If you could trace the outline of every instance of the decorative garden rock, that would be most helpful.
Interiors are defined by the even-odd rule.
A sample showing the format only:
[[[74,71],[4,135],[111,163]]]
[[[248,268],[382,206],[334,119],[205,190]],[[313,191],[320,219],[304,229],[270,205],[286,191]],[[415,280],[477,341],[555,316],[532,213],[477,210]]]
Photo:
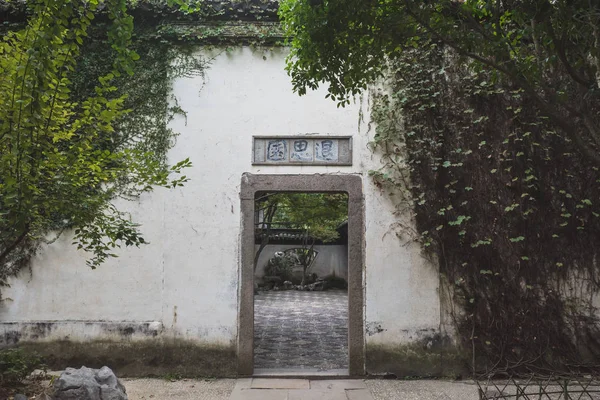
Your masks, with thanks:
[[[98,370],[85,367],[81,367],[80,369],[68,368],[64,371],[54,385],[55,393],[54,400],[128,400],[125,387],[121,384],[111,369],[106,366]]]

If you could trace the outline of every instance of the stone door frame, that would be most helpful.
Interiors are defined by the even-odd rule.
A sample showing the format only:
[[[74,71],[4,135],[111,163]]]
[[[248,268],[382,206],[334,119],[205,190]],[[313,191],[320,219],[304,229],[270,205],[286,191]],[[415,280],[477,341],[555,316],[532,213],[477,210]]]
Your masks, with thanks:
[[[242,178],[240,191],[241,209],[241,249],[238,327],[238,376],[253,376],[254,368],[254,267],[255,242],[254,238],[255,198],[256,192],[344,192],[348,194],[348,342],[349,358],[348,363],[350,376],[365,375],[364,307],[363,267],[364,263],[364,200],[362,190],[362,179],[360,175],[344,174],[282,175],[258,175],[245,173]]]

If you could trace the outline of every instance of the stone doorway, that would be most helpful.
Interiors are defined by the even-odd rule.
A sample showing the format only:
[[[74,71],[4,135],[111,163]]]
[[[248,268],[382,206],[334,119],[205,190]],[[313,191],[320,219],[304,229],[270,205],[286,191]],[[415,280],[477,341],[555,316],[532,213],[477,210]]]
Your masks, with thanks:
[[[259,368],[274,371],[271,367],[277,367],[269,358],[260,355],[272,351],[279,351],[277,340],[261,342],[261,338],[284,336],[279,343],[294,341],[301,346],[305,339],[293,335],[305,335],[302,329],[288,332],[276,325],[279,318],[283,324],[290,311],[315,317],[311,322],[314,327],[333,328],[319,336],[318,328],[313,336],[315,349],[308,357],[314,357],[321,353],[320,358],[314,364],[317,368],[296,370],[292,375],[319,375],[318,369],[327,370],[327,374],[356,376],[364,374],[363,273],[364,218],[361,176],[355,175],[262,175],[244,174],[241,185],[242,234],[238,353],[238,374],[247,376],[260,372]],[[347,244],[347,290],[320,292],[306,291],[274,291],[255,297],[255,206],[256,195],[261,192],[346,193],[348,201]],[[306,363],[305,354],[290,347],[290,365]],[[325,310],[314,310],[325,301],[329,305]],[[286,311],[277,315],[277,309]]]

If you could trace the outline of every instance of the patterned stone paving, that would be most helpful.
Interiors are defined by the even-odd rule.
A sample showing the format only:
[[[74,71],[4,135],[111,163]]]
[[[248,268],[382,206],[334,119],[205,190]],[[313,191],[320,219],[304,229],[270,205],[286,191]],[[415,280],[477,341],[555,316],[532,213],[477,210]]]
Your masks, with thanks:
[[[347,330],[348,322],[348,300],[346,291],[338,290],[331,290],[320,292],[291,291],[271,291],[255,295],[254,359],[256,369],[282,369],[286,368],[327,370],[348,368]]]

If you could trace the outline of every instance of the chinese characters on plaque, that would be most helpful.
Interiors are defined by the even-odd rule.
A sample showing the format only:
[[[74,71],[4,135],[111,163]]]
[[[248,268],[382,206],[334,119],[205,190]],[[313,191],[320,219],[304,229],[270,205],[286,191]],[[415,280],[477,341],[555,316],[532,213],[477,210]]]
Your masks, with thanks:
[[[326,164],[341,165],[351,165],[351,137],[254,137],[254,145],[253,164],[311,164],[322,165]]]

